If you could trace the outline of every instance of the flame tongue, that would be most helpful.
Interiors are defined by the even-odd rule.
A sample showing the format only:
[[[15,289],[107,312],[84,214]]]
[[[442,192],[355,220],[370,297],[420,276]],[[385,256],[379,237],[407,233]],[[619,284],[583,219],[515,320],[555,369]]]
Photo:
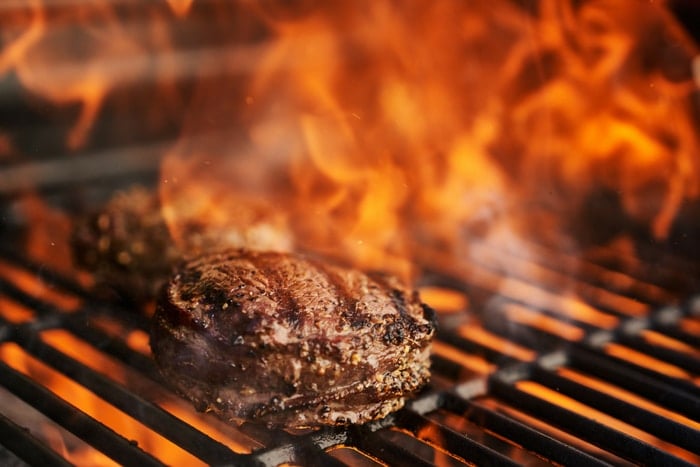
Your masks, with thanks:
[[[166,0],[169,5],[173,11],[177,16],[182,17],[186,16],[189,12],[193,4],[194,0]]]
[[[596,201],[607,200],[610,219],[660,238],[667,236],[679,208],[700,195],[700,167],[690,60],[697,51],[662,6],[629,0],[573,2],[545,0],[528,9],[510,1],[372,2],[260,1],[244,2],[172,0],[137,6],[131,2],[68,2],[50,6],[39,0],[2,9],[0,74],[12,74],[28,93],[61,107],[78,106],[64,141],[69,150],[86,147],[101,111],[109,110],[123,121],[137,119],[157,133],[170,125],[183,126],[182,142],[167,156],[162,169],[164,214],[179,244],[193,227],[245,245],[259,234],[240,234],[241,225],[252,222],[268,234],[256,247],[279,249],[297,248],[330,254],[363,267],[387,269],[409,276],[416,257],[431,256],[424,247],[445,249],[460,256],[473,238],[513,228],[514,219],[543,209],[566,223],[600,210]],[[0,154],[19,154],[13,139],[0,129]],[[192,48],[191,33],[204,37]],[[204,134],[216,128],[224,137]],[[136,82],[144,89],[130,93]],[[184,102],[191,104],[182,118]]]
[[[622,2],[613,10],[602,0],[575,7],[562,2],[542,1],[534,14],[508,2],[437,2],[402,4],[375,2],[361,6],[354,2],[306,5],[296,14],[264,14],[273,34],[264,47],[243,103],[214,116],[219,121],[243,122],[248,131],[244,149],[207,154],[211,169],[193,177],[188,167],[202,160],[197,151],[177,151],[163,169],[165,179],[188,177],[206,191],[217,190],[216,198],[256,196],[285,214],[298,247],[332,255],[364,267],[388,269],[406,276],[425,245],[461,253],[470,237],[486,235],[497,224],[511,225],[527,209],[540,206],[566,217],[579,212],[597,190],[614,193],[623,215],[664,237],[681,202],[698,193],[697,139],[687,105],[692,86],[689,74],[658,60],[658,47],[670,47],[687,66],[692,49],[661,9],[647,5],[638,12],[637,2]],[[229,161],[237,157],[254,164],[256,187],[248,187],[251,168]],[[218,188],[223,184],[211,180],[227,180],[228,194]],[[220,89],[202,89],[202,95],[216,95]],[[194,113],[212,118],[208,107]]]

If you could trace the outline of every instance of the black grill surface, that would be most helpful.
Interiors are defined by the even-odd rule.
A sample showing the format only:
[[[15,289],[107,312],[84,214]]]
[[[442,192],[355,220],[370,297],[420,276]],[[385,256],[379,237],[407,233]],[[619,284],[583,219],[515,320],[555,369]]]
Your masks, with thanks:
[[[253,425],[231,426],[195,410],[169,390],[156,371],[147,346],[148,319],[127,304],[101,300],[75,277],[58,273],[13,245],[10,227],[0,252],[0,461],[5,465],[57,465],[112,462],[130,465],[192,464],[233,465],[553,465],[695,465],[700,464],[700,296],[693,295],[697,279],[682,259],[673,259],[650,247],[642,261],[626,261],[620,253],[598,249],[581,258],[566,255],[544,241],[530,245],[536,259],[497,245],[475,245],[475,260],[463,268],[447,268],[427,274],[424,282],[468,297],[469,311],[440,311],[441,329],[433,352],[433,382],[404,409],[382,421],[366,425],[291,433]]]

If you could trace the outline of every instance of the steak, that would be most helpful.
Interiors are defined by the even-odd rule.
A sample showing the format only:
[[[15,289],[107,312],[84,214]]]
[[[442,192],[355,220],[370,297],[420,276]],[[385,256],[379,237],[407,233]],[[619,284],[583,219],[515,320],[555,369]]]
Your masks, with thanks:
[[[135,187],[127,191],[119,192],[104,206],[99,210],[85,215],[76,222],[71,241],[73,254],[76,264],[94,274],[97,287],[104,291],[115,291],[122,297],[138,302],[153,298],[164,284],[172,272],[173,265],[181,259],[182,254],[172,242],[165,222],[161,214],[160,204],[155,193],[141,187]]]
[[[394,278],[382,275],[367,275],[359,271],[288,253],[258,252],[237,249],[209,254],[184,264],[166,286],[158,302],[151,333],[151,348],[164,379],[202,411],[210,411],[229,422],[255,421],[278,427],[294,428],[361,423],[381,418],[403,406],[406,399],[428,381],[430,342],[437,328],[434,312],[420,301],[417,293],[406,288]]]
[[[171,275],[175,266],[186,257],[195,256],[207,251],[228,248],[242,248],[284,251],[290,249],[292,244],[291,233],[283,222],[269,213],[269,208],[260,202],[237,196],[235,205],[229,208],[230,222],[216,224],[208,223],[207,213],[191,206],[196,203],[186,197],[173,201],[171,206],[177,217],[172,220],[179,229],[179,242],[175,243],[162,212],[162,207],[156,192],[139,186],[135,186],[127,190],[118,192],[101,208],[84,216],[76,222],[72,238],[73,255],[77,265],[93,273],[99,289],[117,293],[121,297],[137,302],[152,301]]]

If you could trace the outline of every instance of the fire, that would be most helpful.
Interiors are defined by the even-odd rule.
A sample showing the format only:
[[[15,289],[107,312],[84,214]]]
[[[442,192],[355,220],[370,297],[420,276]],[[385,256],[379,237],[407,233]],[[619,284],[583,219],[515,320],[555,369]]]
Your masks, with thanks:
[[[504,306],[508,322],[520,323],[531,327],[563,338],[572,341],[580,341],[585,334],[582,328],[546,315],[537,310],[533,310],[517,304],[508,304]]]
[[[666,409],[636,395],[628,391],[612,385],[596,378],[589,376],[567,368],[560,368],[558,373],[567,378],[599,391],[609,394],[617,398],[634,404],[637,406],[661,415],[666,418],[676,421],[695,429],[700,429],[700,423],[694,421],[680,414]]]
[[[2,344],[0,357],[14,368],[34,378],[44,381],[54,393],[73,404],[80,410],[99,420],[125,437],[139,441],[139,445],[145,450],[155,452],[167,462],[183,461],[191,465],[200,465],[199,461],[168,441],[154,434],[152,438],[144,438],[143,433],[149,432],[141,424],[96,396],[82,386],[30,356],[14,344]],[[88,459],[83,458],[84,453],[77,452],[74,461],[80,459],[84,462],[97,465],[104,465],[103,457],[99,456]]]
[[[644,368],[672,377],[693,382],[700,386],[700,378],[684,369],[656,358],[650,356],[646,354],[616,343],[609,343],[605,345],[605,351],[611,355],[631,362]]]
[[[489,332],[480,327],[470,326],[460,326],[458,332],[460,335],[510,356],[514,357],[522,361],[532,361],[537,357],[535,352]]]
[[[0,318],[10,323],[16,324],[21,323],[28,322],[34,319],[35,317],[34,311],[24,305],[17,303],[12,300],[0,296]]]
[[[700,336],[700,319],[696,318],[695,319],[691,318],[685,318],[681,320],[680,325],[681,329],[682,329],[688,333],[696,336]]]
[[[440,467],[448,467],[455,464],[455,458],[461,461],[461,460],[449,452],[449,450],[444,447],[446,444],[438,425],[434,423],[428,422],[414,434],[417,438],[433,448],[434,454],[432,461],[435,466]]]
[[[697,461],[697,456],[670,443],[664,441],[625,422],[619,420],[607,414],[577,401],[552,389],[531,381],[521,381],[516,384],[517,388],[526,393],[530,394],[571,411],[575,413],[614,429],[625,433],[644,442],[667,449],[676,455],[692,463]]]
[[[66,312],[72,312],[77,310],[82,303],[81,299],[73,295],[68,294],[56,288],[52,284],[45,281],[40,277],[25,270],[3,261],[0,261],[0,278],[8,281],[28,296],[56,305],[62,310]],[[16,305],[21,307],[23,305]]]
[[[421,300],[429,305],[441,314],[462,312],[468,309],[469,305],[469,300],[467,296],[454,290],[447,289],[443,287],[430,286],[420,287],[420,292]]]
[[[187,15],[189,11],[192,6],[194,0],[166,0],[175,14],[180,17],[183,17]]]
[[[432,350],[435,354],[456,362],[465,368],[478,375],[487,375],[494,372],[496,369],[496,365],[490,363],[483,358],[479,356],[468,354],[442,342],[437,341],[433,343]]]
[[[140,448],[169,464],[200,465],[200,461],[184,450],[100,398],[81,385],[34,358],[14,343],[5,343],[0,348],[0,359],[15,369],[31,377],[80,410],[95,418],[128,439],[135,441]],[[47,330],[40,335],[43,341],[101,374],[145,398],[155,400],[167,411],[239,453],[249,453],[259,445],[235,429],[205,415],[197,413],[191,406],[177,397],[162,390],[159,385],[132,371],[75,336],[63,330]],[[66,441],[72,437],[54,429],[52,425],[40,421],[36,427],[31,423],[32,429],[45,431],[48,443],[70,461],[85,465],[112,465],[109,459],[80,442],[78,446]]]
[[[697,357],[700,357],[700,349],[699,349],[688,344],[655,331],[647,330],[641,332],[641,337],[646,341],[652,344],[668,348],[683,353]]]
[[[110,1],[53,3],[34,0],[3,6],[0,42],[0,78],[14,77],[24,90],[43,103],[51,103],[62,120],[71,120],[63,142],[71,152],[89,147],[100,116],[137,119],[152,137],[171,127],[181,130],[180,139],[164,157],[160,185],[163,213],[176,243],[185,243],[195,217],[199,229],[226,238],[222,243],[269,249],[296,249],[325,255],[368,269],[388,270],[411,280],[437,251],[451,253],[456,263],[471,262],[473,241],[513,230],[514,238],[542,234],[541,229],[579,228],[593,209],[614,212],[610,235],[619,227],[637,227],[658,239],[667,238],[679,208],[700,195],[698,139],[692,112],[693,80],[691,62],[697,50],[660,1],[639,6],[635,0],[572,2],[544,0],[529,9],[509,1],[397,3],[382,1],[372,3],[256,0],[243,2],[174,0],[136,4]],[[1,134],[0,154],[22,155],[11,135]],[[603,296],[617,307],[631,305],[618,298]]]
[[[501,311],[507,319],[572,342],[585,336],[582,324],[613,330],[622,321],[610,311],[638,318],[649,313],[650,305],[609,291],[608,286],[657,302],[669,302],[671,292],[582,260],[561,245],[561,230],[584,242],[594,229],[617,254],[628,250],[625,266],[637,266],[632,237],[617,235],[626,230],[660,241],[668,238],[682,206],[700,199],[700,140],[697,129],[698,50],[669,14],[664,1],[607,0],[515,2],[506,0],[398,2],[387,1],[163,0],[157,2],[24,0],[0,5],[0,83],[20,88],[29,109],[63,128],[57,153],[90,152],[105,132],[99,121],[136,121],[139,128],[109,130],[108,142],[151,140],[177,131],[178,139],[163,156],[158,187],[163,215],[173,240],[188,255],[215,245],[310,252],[368,269],[391,271],[412,282],[423,270],[440,270],[505,299]],[[1,359],[168,462],[192,464],[195,458],[10,342],[0,345]],[[23,247],[31,260],[90,283],[73,270],[67,246],[72,224],[67,215],[50,207],[38,193],[23,193],[16,206],[29,227]],[[43,331],[42,340],[123,385],[132,383],[124,368],[65,331]],[[2,260],[0,277],[20,291],[70,313],[81,308],[83,301]],[[193,412],[174,397],[160,394],[159,405],[240,453],[260,447],[232,427],[226,428]],[[612,342],[604,351],[642,367],[698,384],[698,375]],[[533,361],[537,353],[472,325],[456,328],[459,335],[525,362]],[[150,356],[147,333],[93,315],[89,323],[143,356]],[[482,377],[494,373],[497,365],[438,341],[433,352]],[[472,310],[466,295],[438,287],[425,288],[424,297],[446,316]],[[100,452],[72,452],[66,433],[44,424],[51,446],[75,463],[107,464]],[[520,382],[518,388],[593,418],[605,415],[532,382]],[[0,127],[0,161],[33,157],[35,147]],[[1,320],[16,324],[34,320],[36,311],[4,295],[0,297]],[[659,408],[591,378],[562,369],[566,377],[667,415]],[[640,336],[651,344],[697,356],[697,349],[652,330]],[[603,422],[645,440],[651,437],[609,417]],[[686,318],[680,324],[683,333],[700,335],[698,319]],[[527,237],[555,239],[550,249],[535,246]],[[594,279],[600,286],[570,279],[572,272]],[[418,437],[438,439],[429,429]]]
[[[213,200],[205,215],[215,219],[228,209],[218,207],[264,200],[270,210],[262,217],[284,215],[297,249],[316,252],[371,269],[387,269],[408,278],[415,276],[417,263],[430,262],[431,251],[449,251],[458,263],[469,261],[473,239],[488,237],[500,229],[522,229],[517,220],[543,210],[558,214],[560,226],[572,223],[598,193],[614,192],[625,222],[643,225],[658,239],[666,237],[677,211],[685,201],[700,195],[697,133],[690,115],[690,96],[694,91],[689,63],[695,49],[661,6],[624,2],[590,1],[575,6],[566,2],[542,1],[533,13],[508,2],[446,2],[402,5],[380,2],[359,6],[356,2],[312,3],[283,14],[263,1],[257,10],[269,34],[258,55],[251,56],[254,72],[244,89],[199,88],[190,122],[180,143],[165,161],[161,191],[166,207],[194,185],[200,198]],[[236,128],[234,141],[228,133],[198,147],[190,142],[208,123],[229,121]],[[645,311],[640,303],[600,294],[600,299],[634,314]],[[660,62],[654,53],[671,43],[679,64]],[[170,214],[169,224],[176,237],[183,231],[182,220]],[[538,228],[525,221],[527,232]],[[212,105],[224,99],[230,105]]]

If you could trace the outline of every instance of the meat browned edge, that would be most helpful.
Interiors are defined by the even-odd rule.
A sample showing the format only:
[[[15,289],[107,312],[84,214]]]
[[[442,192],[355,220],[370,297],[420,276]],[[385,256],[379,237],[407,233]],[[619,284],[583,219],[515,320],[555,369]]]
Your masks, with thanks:
[[[381,418],[403,406],[406,398],[428,382],[430,342],[436,328],[434,311],[419,301],[418,294],[405,288],[395,278],[365,273],[290,254],[231,250],[205,256],[184,264],[167,285],[158,304],[151,335],[151,346],[157,363],[166,381],[203,411],[210,411],[229,421],[257,421],[268,425],[293,428],[360,423]]]
[[[115,292],[119,297],[140,303],[154,299],[177,265],[185,258],[224,248],[244,248],[262,250],[289,251],[293,242],[291,232],[283,219],[261,201],[240,196],[235,197],[235,205],[230,210],[231,222],[217,224],[201,221],[206,218],[201,206],[192,208],[192,199],[183,197],[171,201],[169,205],[177,215],[173,222],[177,227],[179,243],[173,243],[157,192],[140,186],[133,186],[126,190],[117,192],[105,205],[76,219],[71,242],[76,265],[94,274],[98,291]]]

